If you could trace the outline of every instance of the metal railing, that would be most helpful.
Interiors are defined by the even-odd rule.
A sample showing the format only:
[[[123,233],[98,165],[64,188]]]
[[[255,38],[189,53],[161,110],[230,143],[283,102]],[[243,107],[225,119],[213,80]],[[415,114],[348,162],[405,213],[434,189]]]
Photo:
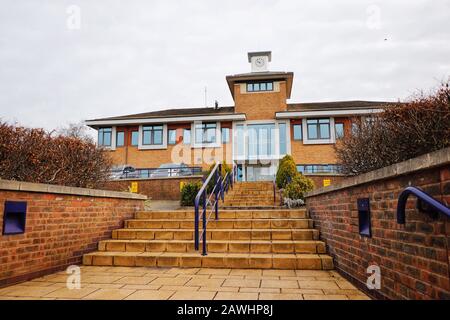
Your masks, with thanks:
[[[215,215],[215,220],[219,220],[219,201],[220,199],[224,200],[226,191],[227,193],[230,188],[232,188],[236,180],[236,166],[233,165],[231,173],[227,172],[223,178],[221,173],[222,169],[222,164],[217,163],[203,184],[196,196],[194,203],[195,207],[194,224],[194,228],[195,250],[199,250],[200,241],[202,241],[202,255],[207,255],[206,232],[207,228],[207,224],[210,219],[213,211]],[[213,178],[214,180],[214,186],[208,196],[208,187]],[[202,220],[202,230],[201,235],[199,230],[200,226],[200,215]],[[200,201],[202,204],[202,209],[200,213]],[[211,208],[208,215],[208,207]]]
[[[199,175],[203,172],[201,167],[175,167],[159,168],[145,168],[118,170],[111,170],[111,179],[114,180],[126,179],[149,178],[175,177],[180,176],[186,176]]]
[[[423,191],[415,187],[410,186],[404,189],[399,196],[398,200],[397,209],[397,223],[401,224],[405,224],[405,209],[408,198],[411,194],[415,195],[418,199],[417,206],[420,211],[427,213],[434,218],[437,218],[439,213],[445,214],[448,217],[450,217],[450,209],[443,204],[432,197]]]

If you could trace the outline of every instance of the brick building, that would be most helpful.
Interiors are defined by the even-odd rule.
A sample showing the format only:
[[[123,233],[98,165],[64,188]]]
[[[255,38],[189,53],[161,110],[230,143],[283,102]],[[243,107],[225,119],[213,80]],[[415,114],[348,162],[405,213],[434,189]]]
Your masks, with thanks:
[[[179,163],[206,168],[216,161],[224,161],[238,165],[238,179],[246,181],[271,180],[277,168],[279,159],[290,153],[295,160],[299,171],[309,175],[328,176],[340,176],[333,145],[339,142],[339,138],[351,132],[352,120],[356,117],[367,117],[372,113],[381,111],[382,102],[364,101],[351,101],[308,103],[287,103],[291,96],[294,73],[290,72],[278,72],[268,71],[268,65],[271,60],[271,52],[248,52],[248,60],[251,65],[251,72],[227,76],[226,80],[234,101],[235,106],[200,108],[182,108],[90,120],[86,121],[87,125],[98,130],[98,144],[110,150],[114,163],[118,165],[128,164],[138,168],[154,168],[166,163]]]

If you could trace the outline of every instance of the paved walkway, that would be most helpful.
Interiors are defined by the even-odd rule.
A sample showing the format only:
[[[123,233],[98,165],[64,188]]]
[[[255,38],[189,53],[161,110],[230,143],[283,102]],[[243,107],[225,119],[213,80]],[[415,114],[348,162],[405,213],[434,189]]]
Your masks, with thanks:
[[[176,300],[199,299],[206,300],[223,300],[246,299],[255,300],[282,299],[286,300],[359,299],[370,299],[334,271],[280,270],[243,269],[169,268],[96,267],[88,266],[81,266],[81,288],[69,290],[66,285],[68,274],[64,272],[60,272],[20,284],[0,289],[0,300],[21,299],[97,299],[163,300],[167,299]]]

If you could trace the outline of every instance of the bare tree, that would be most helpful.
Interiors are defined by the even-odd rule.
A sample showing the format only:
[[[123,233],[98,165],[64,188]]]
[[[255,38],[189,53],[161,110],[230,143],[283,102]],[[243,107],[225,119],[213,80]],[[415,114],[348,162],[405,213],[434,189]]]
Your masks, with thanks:
[[[442,84],[439,88],[427,96],[422,92],[412,97],[408,103],[394,103],[386,105],[383,112],[363,120],[354,119],[352,134],[346,136],[335,146],[338,160],[342,167],[343,173],[350,174],[360,174],[412,158],[430,152],[450,146],[450,95],[449,82]]]
[[[0,122],[0,178],[4,179],[82,187],[99,187],[108,179],[111,163],[109,156],[103,149],[97,148],[91,138],[83,134],[83,130],[79,126],[73,125],[56,132],[47,132],[42,129],[32,129]]]

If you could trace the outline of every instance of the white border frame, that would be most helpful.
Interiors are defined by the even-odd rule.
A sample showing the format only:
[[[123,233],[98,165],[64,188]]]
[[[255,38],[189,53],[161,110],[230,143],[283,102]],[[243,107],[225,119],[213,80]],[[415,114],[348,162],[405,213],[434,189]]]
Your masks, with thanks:
[[[116,149],[116,126],[110,126],[111,128],[111,145],[109,146],[99,145],[98,137],[98,133],[100,128],[97,129],[97,147],[102,148],[103,148],[106,150],[115,151]],[[106,127],[101,127],[104,128],[108,128],[108,126],[104,126]]]
[[[143,125],[139,125],[139,129],[138,150],[152,150],[167,149],[167,124],[161,124],[163,127],[163,144],[161,145],[144,145],[143,142]],[[158,124],[153,124],[156,125]]]
[[[320,144],[333,144],[336,142],[335,131],[335,126],[334,117],[311,117],[309,118],[303,118],[302,120],[302,124],[303,144],[307,145]],[[330,138],[328,139],[308,139],[307,124],[307,120],[320,119],[325,119],[323,118],[328,118],[330,121]]]
[[[191,147],[196,148],[217,148],[221,147],[221,122],[217,121],[196,121],[191,123]],[[216,123],[216,142],[212,143],[199,143],[201,144],[196,143],[196,132],[195,128],[196,124],[210,123],[212,122]]]

